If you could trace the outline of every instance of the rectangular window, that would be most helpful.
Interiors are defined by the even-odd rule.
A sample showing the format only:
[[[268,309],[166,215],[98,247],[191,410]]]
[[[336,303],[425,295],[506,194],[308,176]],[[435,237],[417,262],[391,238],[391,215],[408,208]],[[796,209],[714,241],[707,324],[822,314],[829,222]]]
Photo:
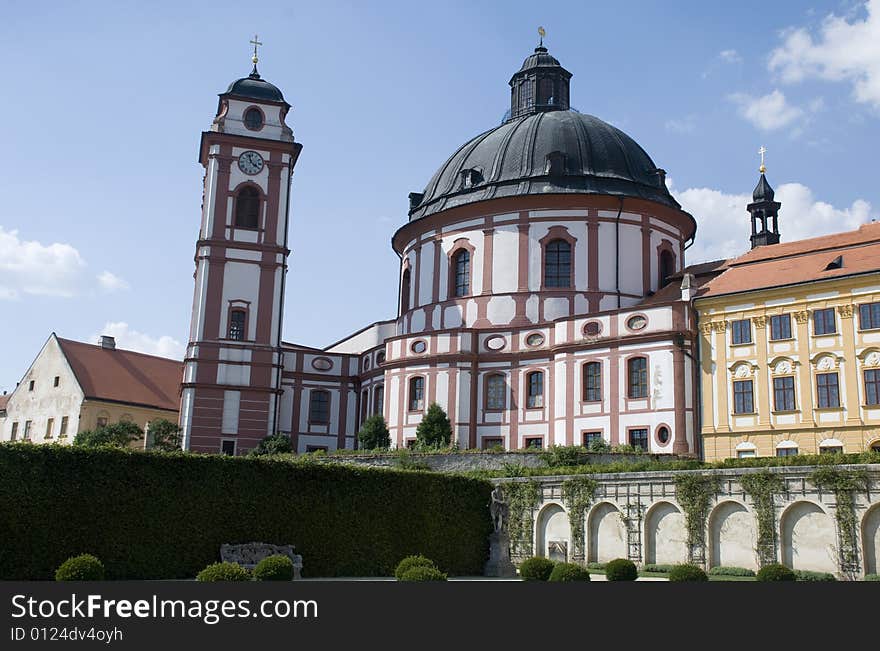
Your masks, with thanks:
[[[374,408],[373,413],[375,414],[382,415],[384,406],[384,385],[378,385],[374,390]]]
[[[66,437],[67,433],[68,423],[68,416],[62,417],[59,435],[59,437]]]
[[[314,445],[306,445],[306,452],[309,453],[320,451],[328,452],[328,446]]]
[[[754,413],[753,394],[753,380],[740,380],[733,382],[734,394],[734,413],[739,414],[749,414]]]
[[[57,388],[59,386],[60,382],[60,376],[55,376],[53,386]]]
[[[648,428],[629,429],[629,443],[632,447],[641,449],[645,451],[649,450]]]
[[[843,454],[843,446],[820,446],[820,454]]]
[[[834,308],[818,309],[813,312],[813,335],[823,335],[836,333],[836,325],[834,312]]]
[[[50,418],[47,420],[47,424],[44,438],[52,438],[54,425],[54,418]]]
[[[603,435],[601,431],[595,432],[583,432],[582,444],[584,448],[590,449],[594,443],[603,442]]]
[[[367,418],[369,403],[369,390],[365,389],[362,393],[361,398],[361,413],[360,418],[362,424]]]
[[[504,410],[506,403],[506,385],[504,376],[495,374],[491,375],[487,378],[486,395],[486,410]]]
[[[641,398],[646,398],[648,394],[647,365],[647,360],[643,357],[628,359],[628,397],[632,399]]]
[[[756,457],[756,450],[752,449],[747,450],[741,450],[737,451],[737,458],[751,458]]]
[[[544,403],[543,400],[543,372],[531,372],[527,378],[528,387],[527,400],[527,408],[542,408]]]
[[[243,340],[245,333],[246,310],[235,309],[230,312],[230,315],[228,331],[228,338],[232,340]]]
[[[870,406],[876,406],[880,405],[880,370],[874,369],[869,369],[864,372],[865,388],[866,404]]]
[[[770,322],[771,326],[771,340],[784,340],[792,338],[791,329],[791,316],[788,314],[779,315],[771,316]]]
[[[32,380],[29,382],[29,386],[28,391],[33,391],[35,386],[35,382],[36,381]]]
[[[229,456],[234,456],[236,449],[236,440],[222,440],[221,445],[221,454]]]
[[[310,390],[309,422],[316,424],[328,424],[330,415],[329,411],[330,393],[322,390]]]
[[[751,327],[750,319],[745,319],[741,320],[736,320],[731,322],[732,332],[732,344],[747,344],[752,342]]]
[[[419,411],[423,409],[424,405],[424,377],[415,377],[410,380],[409,387],[409,411]]]
[[[589,402],[602,401],[601,367],[601,363],[597,362],[589,362],[584,365],[583,370],[583,400]]]
[[[408,449],[413,449],[416,447],[417,439],[412,438],[410,439],[406,439],[405,443],[405,447]]]
[[[483,450],[487,450],[499,447],[503,448],[504,443],[502,438],[492,437],[482,438],[481,445]]]
[[[838,373],[823,373],[816,376],[817,384],[817,399],[819,408],[836,408],[840,406],[839,398]]]
[[[524,447],[527,449],[543,449],[543,437],[526,437],[524,440]]]
[[[880,302],[876,302],[874,303],[859,305],[860,330],[865,330],[876,329],[880,328]]]
[[[781,457],[796,456],[798,453],[798,448],[794,447],[787,447],[783,448],[776,448],[776,456]]]
[[[777,411],[791,411],[795,410],[795,399],[794,378],[790,376],[785,377],[778,377],[773,379],[774,395],[774,409]]]
[[[24,440],[29,440],[31,435],[32,420],[27,420],[25,423],[23,437]]]
[[[11,440],[14,441],[17,439],[18,429],[19,422],[13,422],[12,425],[11,436]]]

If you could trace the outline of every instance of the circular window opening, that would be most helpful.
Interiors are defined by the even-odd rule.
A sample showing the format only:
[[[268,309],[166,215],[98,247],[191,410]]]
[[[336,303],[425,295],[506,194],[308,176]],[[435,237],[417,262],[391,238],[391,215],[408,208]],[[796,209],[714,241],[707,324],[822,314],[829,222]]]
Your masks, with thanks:
[[[384,352],[379,352],[376,358],[376,362],[377,364],[381,364],[385,362],[386,358],[386,356]]]
[[[494,336],[487,339],[485,344],[486,348],[490,350],[497,351],[501,350],[505,347],[506,343],[504,337],[500,336]]]
[[[664,426],[659,428],[657,435],[658,440],[661,444],[665,444],[669,442],[670,436],[669,429]]]
[[[312,363],[312,367],[317,370],[324,371],[330,370],[333,366],[332,361],[327,358],[321,357],[313,360]]]
[[[370,367],[370,360],[369,358],[365,358],[363,364],[364,370],[368,370]]]
[[[583,329],[584,336],[591,336],[589,337],[598,336],[601,332],[601,323],[598,321],[593,321],[586,323]]]
[[[640,315],[636,315],[631,317],[627,320],[627,327],[632,330],[636,331],[645,328],[647,324],[647,320],[644,316]]]
[[[526,340],[527,345],[532,346],[539,346],[544,343],[544,335],[537,333],[533,333],[528,336]]]
[[[414,342],[411,346],[411,350],[415,353],[420,354],[425,352],[427,348],[426,341],[421,340]]]
[[[246,127],[251,130],[260,130],[263,125],[263,117],[262,112],[258,109],[253,107],[248,109],[247,109],[244,115],[244,123]]]

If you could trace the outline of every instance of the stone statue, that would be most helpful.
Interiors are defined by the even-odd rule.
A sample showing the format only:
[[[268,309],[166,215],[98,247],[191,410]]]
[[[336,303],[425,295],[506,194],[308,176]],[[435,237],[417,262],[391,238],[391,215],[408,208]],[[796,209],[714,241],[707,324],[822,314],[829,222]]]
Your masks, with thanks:
[[[509,507],[504,498],[503,490],[497,485],[491,493],[490,512],[494,531],[490,536],[489,559],[484,568],[484,575],[494,577],[516,577],[516,569],[510,558],[510,541],[507,531],[509,520]]]
[[[500,486],[496,486],[491,494],[490,513],[496,533],[506,531],[507,527],[507,522],[509,514],[509,508],[503,497],[503,492]]]

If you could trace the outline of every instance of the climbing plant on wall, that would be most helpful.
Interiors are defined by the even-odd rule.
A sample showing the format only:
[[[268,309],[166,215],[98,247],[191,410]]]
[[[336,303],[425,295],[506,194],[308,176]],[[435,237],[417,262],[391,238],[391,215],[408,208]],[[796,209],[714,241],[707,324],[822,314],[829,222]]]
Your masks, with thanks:
[[[532,480],[525,482],[506,482],[500,485],[509,509],[508,532],[510,540],[512,554],[522,556],[531,556],[533,552],[533,514],[541,499],[541,488],[537,481]]]
[[[712,498],[719,491],[719,479],[714,475],[684,474],[675,477],[674,481],[677,498],[685,512],[686,527],[689,556],[689,561],[695,563],[703,563],[705,559],[705,531]]]
[[[858,545],[858,523],[855,508],[855,492],[867,490],[868,478],[865,469],[847,469],[839,467],[824,466],[816,469],[811,476],[811,481],[818,489],[834,492],[836,503],[836,519],[839,543],[839,565],[842,572],[852,577],[859,571]]]
[[[562,493],[563,501],[569,513],[573,551],[575,558],[584,558],[585,527],[584,527],[586,512],[592,502],[598,483],[590,477],[579,477],[566,480],[562,485]]]
[[[787,490],[783,476],[765,470],[756,473],[743,475],[740,479],[740,483],[744,491],[753,501],[757,523],[757,534],[756,551],[760,566],[776,563],[776,523],[774,501],[775,496],[782,494]]]

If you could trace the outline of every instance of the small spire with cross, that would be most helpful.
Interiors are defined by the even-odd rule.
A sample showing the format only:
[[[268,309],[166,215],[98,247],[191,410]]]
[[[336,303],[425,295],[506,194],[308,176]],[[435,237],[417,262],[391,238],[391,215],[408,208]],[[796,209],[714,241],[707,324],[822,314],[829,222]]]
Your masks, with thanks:
[[[254,50],[252,60],[254,67],[251,75],[258,75],[257,69],[258,57],[258,52],[257,47],[263,45],[258,39],[258,35],[255,34],[254,38],[249,42],[254,46]]]
[[[546,34],[546,32],[543,26],[539,26],[538,31],[540,40],[539,41],[539,47],[543,47],[543,39]]]
[[[761,157],[761,164],[759,170],[760,173],[763,174],[766,172],[765,161],[764,157],[767,149],[762,145],[758,151]]]

